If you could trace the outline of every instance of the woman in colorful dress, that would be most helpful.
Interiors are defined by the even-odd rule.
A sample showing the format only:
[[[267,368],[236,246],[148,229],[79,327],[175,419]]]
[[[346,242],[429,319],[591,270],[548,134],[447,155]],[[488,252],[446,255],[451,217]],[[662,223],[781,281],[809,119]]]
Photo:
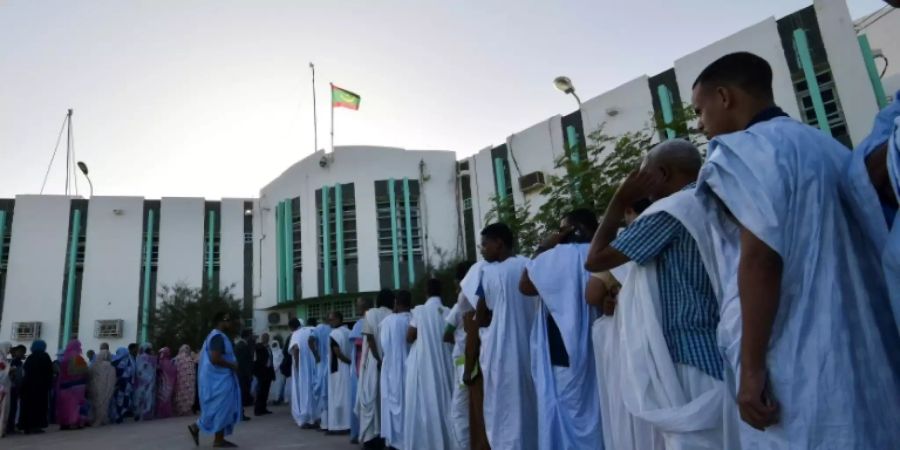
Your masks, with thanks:
[[[187,345],[182,345],[179,350],[178,354],[174,360],[176,371],[176,382],[174,406],[176,416],[184,416],[192,414],[196,390],[196,363],[192,356],[190,347]]]
[[[134,387],[135,369],[131,356],[126,347],[119,347],[111,363],[115,369],[116,383],[112,399],[109,406],[109,418],[111,423],[122,423],[125,418],[133,414],[132,407],[132,399]]]
[[[80,429],[88,423],[86,393],[88,381],[88,365],[86,360],[82,355],[82,349],[80,341],[74,340],[69,343],[60,360],[60,370],[57,380],[56,418],[61,430]]]
[[[156,397],[156,384],[157,358],[153,354],[151,343],[143,343],[140,348],[140,352],[137,358],[136,369],[137,370],[135,399],[135,416],[136,420],[150,420],[154,418]]]
[[[159,350],[157,381],[156,416],[159,419],[172,417],[174,413],[174,395],[177,378],[176,366],[172,360],[171,351],[167,346]]]
[[[110,408],[111,400],[117,385],[116,370],[110,362],[110,354],[108,350],[100,350],[89,370],[89,382],[88,391],[91,405],[92,419],[92,426],[100,426],[110,423]]]

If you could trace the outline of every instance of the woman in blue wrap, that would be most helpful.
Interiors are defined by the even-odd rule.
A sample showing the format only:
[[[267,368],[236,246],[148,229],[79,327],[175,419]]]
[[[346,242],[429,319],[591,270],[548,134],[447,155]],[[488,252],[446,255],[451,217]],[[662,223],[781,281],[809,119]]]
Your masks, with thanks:
[[[240,390],[236,372],[238,368],[232,344],[229,335],[233,335],[235,327],[231,314],[227,312],[219,312],[214,319],[215,327],[205,340],[199,356],[198,384],[201,414],[197,422],[188,426],[189,431],[196,445],[199,445],[199,433],[214,434],[213,447],[238,447],[223,438],[233,433],[234,426],[242,417],[242,407]]]

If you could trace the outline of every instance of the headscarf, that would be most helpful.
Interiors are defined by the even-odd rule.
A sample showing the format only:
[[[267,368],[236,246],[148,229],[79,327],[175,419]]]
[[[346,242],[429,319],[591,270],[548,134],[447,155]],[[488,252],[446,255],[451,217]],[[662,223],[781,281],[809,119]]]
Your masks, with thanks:
[[[95,356],[95,363],[98,363],[104,361],[109,361],[111,360],[111,356],[109,351],[107,350],[100,350]]]
[[[112,358],[112,363],[117,366],[121,360],[125,359],[130,360],[130,354],[127,349],[128,348],[123,347],[119,347],[116,351],[115,355]]]
[[[9,384],[8,371],[9,373],[9,365],[7,362],[7,358],[11,350],[11,343],[7,342],[2,342],[0,345],[0,393],[3,393],[3,389],[8,388]],[[0,415],[2,415],[2,411],[0,411]],[[2,398],[1,394],[0,398]]]
[[[46,351],[47,346],[46,342],[40,339],[39,339],[32,341],[31,350],[31,354],[47,352]]]
[[[163,347],[163,348],[159,350],[158,355],[159,359],[162,360],[166,360],[171,358],[171,350],[167,347]]]
[[[153,346],[150,342],[146,342],[142,344],[141,343],[139,354],[147,354],[148,350],[152,351]]]
[[[185,344],[184,344],[180,346],[178,353],[175,358],[176,360],[183,359],[192,359],[191,356],[191,349],[189,345]]]
[[[271,344],[272,355],[273,361],[273,367],[277,370],[280,366],[283,361],[284,356],[281,349],[281,345],[278,340],[273,340]]]
[[[61,367],[64,363],[67,367],[66,377],[79,375],[85,373],[88,368],[87,363],[81,355],[82,353],[82,346],[79,340],[75,339],[75,340],[70,341],[60,359]]]

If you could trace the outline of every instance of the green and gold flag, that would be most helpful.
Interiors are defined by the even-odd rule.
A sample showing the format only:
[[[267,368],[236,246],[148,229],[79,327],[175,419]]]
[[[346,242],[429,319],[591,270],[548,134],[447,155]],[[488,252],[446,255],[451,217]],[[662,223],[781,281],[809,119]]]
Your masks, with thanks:
[[[361,99],[359,95],[331,84],[332,107],[342,107],[358,111]]]

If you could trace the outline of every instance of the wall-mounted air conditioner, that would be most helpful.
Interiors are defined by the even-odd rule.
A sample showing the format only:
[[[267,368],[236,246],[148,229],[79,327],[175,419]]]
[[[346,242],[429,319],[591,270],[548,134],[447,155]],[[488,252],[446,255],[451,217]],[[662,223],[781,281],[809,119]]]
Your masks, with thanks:
[[[120,319],[115,319],[111,320],[96,320],[94,326],[94,338],[119,338],[123,337],[124,325],[124,321]]]
[[[287,313],[276,312],[272,312],[267,315],[267,320],[269,327],[287,326],[289,319]]]
[[[545,187],[545,178],[543,172],[539,171],[535,171],[519,177],[519,187],[522,192],[529,192],[539,190]]]
[[[41,322],[14,322],[12,328],[12,334],[11,338],[16,341],[30,341],[38,339],[41,337]]]

